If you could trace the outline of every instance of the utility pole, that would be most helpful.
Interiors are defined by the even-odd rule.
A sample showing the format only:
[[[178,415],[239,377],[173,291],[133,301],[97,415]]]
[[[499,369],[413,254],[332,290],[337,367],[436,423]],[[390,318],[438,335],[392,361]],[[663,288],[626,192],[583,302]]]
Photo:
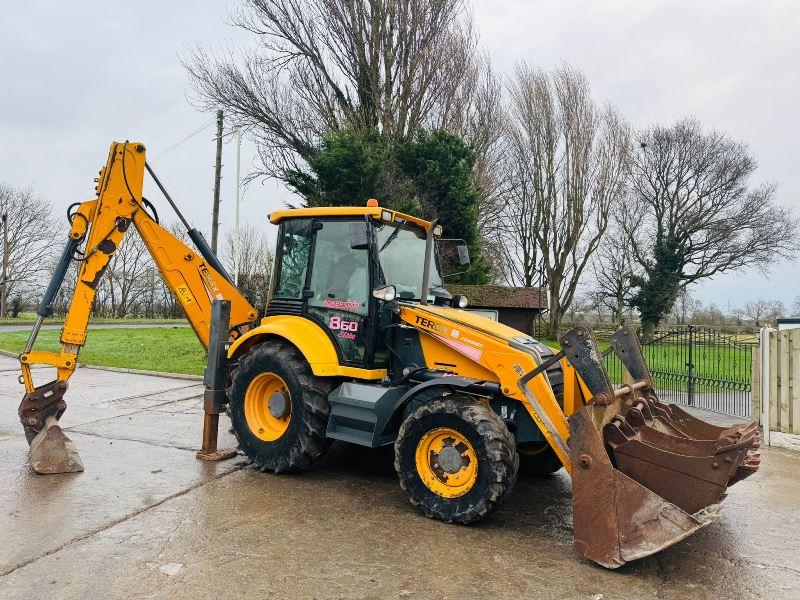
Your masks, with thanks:
[[[236,194],[235,217],[235,236],[234,240],[235,244],[234,253],[234,282],[238,287],[238,280],[240,267],[241,257],[240,222],[240,210],[241,190],[240,175],[241,141],[241,129],[239,125],[236,128],[237,147],[236,158]]]
[[[213,204],[212,219],[211,248],[216,255],[217,251],[217,246],[219,222],[220,189],[221,185],[221,171],[223,120],[223,112],[221,109],[217,111],[217,137],[215,171],[215,180]]]
[[[2,285],[0,291],[0,317],[6,317],[7,309],[6,303],[7,287],[8,248],[7,221],[7,213],[5,210],[2,215],[3,237],[2,279]]]

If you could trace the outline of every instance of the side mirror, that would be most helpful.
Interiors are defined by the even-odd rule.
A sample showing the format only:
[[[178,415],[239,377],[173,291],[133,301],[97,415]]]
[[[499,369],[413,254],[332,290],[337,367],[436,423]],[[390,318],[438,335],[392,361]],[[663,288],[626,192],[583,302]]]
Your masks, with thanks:
[[[357,250],[366,250],[369,246],[369,241],[367,227],[367,223],[362,221],[358,221],[349,223],[349,228],[350,248]]]
[[[465,273],[469,270],[470,262],[469,250],[466,243],[463,239],[437,239],[437,247],[440,269],[443,277],[448,277]]]
[[[395,286],[390,284],[382,286],[373,290],[372,295],[376,298],[383,301],[393,301],[396,297],[397,294]]]
[[[457,246],[457,251],[459,266],[470,266],[470,259],[468,247],[466,244],[462,243]]]

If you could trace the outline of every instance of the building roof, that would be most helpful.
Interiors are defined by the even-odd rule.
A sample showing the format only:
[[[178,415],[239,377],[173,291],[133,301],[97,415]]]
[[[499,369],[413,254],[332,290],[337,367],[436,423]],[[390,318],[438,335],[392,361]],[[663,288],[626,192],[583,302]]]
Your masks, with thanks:
[[[479,308],[510,308],[547,309],[547,297],[545,288],[537,287],[517,287],[494,285],[466,285],[444,284],[449,293],[463,295],[467,297],[470,307]]]

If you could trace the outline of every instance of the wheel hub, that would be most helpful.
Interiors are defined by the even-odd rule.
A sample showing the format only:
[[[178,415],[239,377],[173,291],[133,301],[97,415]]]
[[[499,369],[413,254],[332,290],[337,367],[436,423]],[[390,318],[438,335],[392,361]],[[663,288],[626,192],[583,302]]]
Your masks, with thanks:
[[[288,409],[288,404],[287,399],[281,391],[277,391],[271,395],[268,402],[268,410],[273,417],[277,419],[282,419],[287,415]]]
[[[459,471],[463,466],[462,455],[453,445],[443,447],[440,451],[437,458],[439,466],[447,473],[453,474]]]

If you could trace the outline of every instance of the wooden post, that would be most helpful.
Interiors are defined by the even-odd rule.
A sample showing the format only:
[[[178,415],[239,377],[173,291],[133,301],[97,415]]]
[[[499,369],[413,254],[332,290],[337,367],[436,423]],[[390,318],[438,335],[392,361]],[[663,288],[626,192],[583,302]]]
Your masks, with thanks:
[[[769,376],[768,401],[770,431],[780,431],[780,423],[779,419],[780,413],[778,403],[778,397],[780,382],[779,372],[780,340],[778,336],[779,332],[773,329],[769,329],[769,338],[768,347],[769,357],[766,372]]]
[[[215,173],[215,180],[212,215],[211,248],[214,253],[217,254],[217,248],[219,221],[220,190],[221,188],[221,169],[223,118],[223,110],[217,110],[217,127]]]
[[[770,367],[771,342],[770,329],[763,327],[760,331],[761,374],[760,378],[761,398],[761,421],[763,429],[763,439],[766,446],[770,446],[770,431],[771,425],[770,414],[771,410],[770,403],[770,390],[771,386]]]
[[[791,421],[791,434],[800,435],[800,329],[792,330],[791,354],[789,362],[788,384],[790,387],[791,405],[790,409]]]
[[[778,331],[778,335],[780,342],[780,353],[776,365],[779,369],[779,386],[778,393],[776,398],[778,406],[779,422],[780,427],[775,429],[785,433],[791,433],[791,377],[792,331],[790,330]]]

